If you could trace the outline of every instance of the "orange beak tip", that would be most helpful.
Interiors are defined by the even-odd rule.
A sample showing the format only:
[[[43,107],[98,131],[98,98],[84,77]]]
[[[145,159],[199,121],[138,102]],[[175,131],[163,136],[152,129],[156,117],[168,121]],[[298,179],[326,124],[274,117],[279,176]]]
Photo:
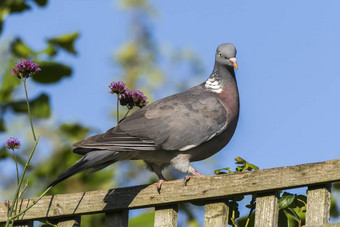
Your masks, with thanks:
[[[238,70],[238,66],[236,62],[233,62],[233,66],[234,66],[236,70]]]

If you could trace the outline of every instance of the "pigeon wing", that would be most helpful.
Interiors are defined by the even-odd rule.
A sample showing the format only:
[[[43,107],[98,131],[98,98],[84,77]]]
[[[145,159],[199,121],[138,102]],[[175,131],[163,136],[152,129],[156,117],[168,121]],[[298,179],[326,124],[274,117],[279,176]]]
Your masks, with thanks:
[[[109,130],[105,133],[88,138],[75,144],[78,149],[77,153],[81,153],[81,148],[88,148],[105,149],[118,151],[131,150],[155,150],[159,149],[166,150],[179,150],[184,151],[195,147],[221,133],[227,127],[227,111],[223,105],[213,93],[204,91],[203,86],[197,86],[183,93],[176,94],[157,101],[135,112],[130,116],[125,119],[116,127]]]

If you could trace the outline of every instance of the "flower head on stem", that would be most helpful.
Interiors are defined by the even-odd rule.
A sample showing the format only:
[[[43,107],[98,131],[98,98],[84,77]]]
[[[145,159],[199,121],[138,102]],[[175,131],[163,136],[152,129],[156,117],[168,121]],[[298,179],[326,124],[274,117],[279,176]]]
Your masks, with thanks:
[[[122,94],[121,95],[119,101],[120,99],[120,105],[125,106],[127,106],[128,109],[132,109],[134,106],[133,96],[131,91],[127,90]]]
[[[126,84],[121,81],[117,81],[119,82],[112,82],[109,86],[111,95],[112,94],[118,94],[116,95],[122,94],[127,90],[125,85]]]
[[[135,90],[131,91],[131,92],[134,105],[141,108],[145,106],[148,103],[147,98],[148,97],[144,96],[143,92],[142,92],[138,90]]]
[[[20,79],[27,78],[40,71],[42,70],[39,68],[39,64],[33,62],[29,60],[20,60],[20,62],[16,64],[15,65],[15,66],[11,68],[11,74],[18,77]]]
[[[21,144],[19,140],[13,137],[11,137],[6,141],[5,146],[6,147],[9,149],[13,150],[15,149],[19,149],[21,146]]]

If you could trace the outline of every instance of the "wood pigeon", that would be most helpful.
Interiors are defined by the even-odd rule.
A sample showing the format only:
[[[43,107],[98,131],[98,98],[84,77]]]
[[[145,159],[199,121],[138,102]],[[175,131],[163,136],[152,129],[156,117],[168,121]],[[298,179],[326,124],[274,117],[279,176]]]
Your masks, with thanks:
[[[107,132],[90,137],[74,144],[74,153],[84,156],[62,174],[49,185],[53,186],[75,174],[88,169],[92,173],[102,169],[118,161],[125,160],[143,160],[146,164],[148,169],[156,173],[159,179],[157,186],[159,191],[165,179],[161,172],[165,167],[171,164],[174,168],[194,176],[202,176],[191,166],[190,162],[199,161],[210,157],[226,146],[232,137],[237,125],[239,114],[239,98],[237,85],[235,77],[234,68],[238,69],[236,61],[236,49],[232,43],[226,43],[218,46],[215,57],[215,65],[209,78],[204,82],[184,92],[172,95],[152,103],[136,111],[124,119],[115,127],[108,130]]]

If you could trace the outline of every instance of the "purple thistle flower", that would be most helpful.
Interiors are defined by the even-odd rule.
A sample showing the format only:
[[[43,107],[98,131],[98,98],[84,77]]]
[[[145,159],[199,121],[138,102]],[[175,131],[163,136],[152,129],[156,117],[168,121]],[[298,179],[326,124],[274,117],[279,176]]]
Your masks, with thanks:
[[[120,97],[120,104],[123,106],[127,106],[129,110],[130,109],[131,109],[135,106],[142,108],[143,107],[148,103],[146,95],[145,97],[142,91],[136,90],[131,90],[133,91],[126,90]]]
[[[121,81],[117,81],[119,82],[112,82],[109,86],[111,95],[112,94],[122,94],[127,90],[125,85],[126,84]]]
[[[21,144],[19,140],[13,137],[11,137],[6,141],[5,146],[6,147],[9,149],[15,150],[13,149],[19,149],[21,146]]]
[[[15,66],[11,68],[11,74],[18,77],[19,79],[26,78],[27,78],[40,71],[42,70],[39,68],[39,64],[33,62],[29,60],[20,60],[20,62],[16,64],[15,65]]]
[[[134,90],[131,92],[133,101],[135,106],[142,108],[143,107],[148,103],[147,98],[148,97],[144,96],[143,92],[142,92],[138,90]]]
[[[127,106],[128,109],[132,109],[134,107],[134,103],[133,99],[132,92],[128,90],[124,90],[126,91],[122,94],[121,95],[119,99],[120,101],[120,105],[125,106]]]

